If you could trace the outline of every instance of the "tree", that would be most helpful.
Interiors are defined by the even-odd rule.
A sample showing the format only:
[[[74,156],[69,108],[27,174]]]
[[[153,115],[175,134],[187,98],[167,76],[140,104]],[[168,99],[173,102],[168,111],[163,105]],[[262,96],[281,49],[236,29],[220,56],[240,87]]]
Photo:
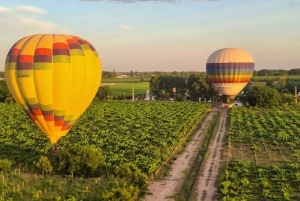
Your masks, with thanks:
[[[144,82],[144,74],[142,72],[140,75],[140,82]]]
[[[183,95],[186,91],[186,83],[184,79],[184,78],[178,76],[168,75],[153,75],[150,80],[149,82],[150,88],[151,93],[156,97],[156,100],[165,100],[171,97],[174,97],[175,94],[181,94]],[[173,89],[176,88],[176,91]]]
[[[6,159],[0,159],[0,172],[3,173],[8,173],[10,171],[12,164],[12,162],[10,160]]]
[[[216,97],[218,94],[217,90],[215,88],[210,82],[206,74],[202,73],[196,73],[190,75],[187,82],[187,89],[189,90],[189,94],[191,98],[191,100],[197,101],[200,98],[207,98],[207,99]]]
[[[104,164],[106,158],[102,155],[102,151],[99,149],[93,148],[77,145],[74,146],[66,149],[59,155],[58,156],[58,162],[57,160],[58,166],[58,170],[70,173],[73,178],[74,173],[77,173],[83,175],[91,175],[99,166]]]
[[[261,86],[254,86],[250,91],[248,95],[247,94],[248,101],[251,106],[266,107],[278,106],[281,103],[282,99],[281,95],[276,91],[276,90],[264,85],[259,85]]]
[[[12,96],[11,95],[8,89],[5,81],[4,80],[0,80],[0,102],[13,102]]]
[[[43,176],[45,172],[46,174],[46,176],[49,171],[50,173],[50,175],[53,169],[52,165],[51,164],[51,163],[47,157],[43,156],[41,156],[39,160],[37,160],[39,161],[35,163],[35,166],[40,172],[41,170],[42,174]]]
[[[112,89],[108,86],[103,86],[99,87],[98,91],[95,97],[96,100],[112,100],[113,98],[114,93]]]
[[[130,72],[130,77],[134,77],[134,74],[132,70]]]
[[[117,77],[117,74],[113,68],[112,77]]]
[[[290,104],[294,103],[295,99],[294,95],[287,93],[283,93],[282,96],[282,103],[286,104]]]

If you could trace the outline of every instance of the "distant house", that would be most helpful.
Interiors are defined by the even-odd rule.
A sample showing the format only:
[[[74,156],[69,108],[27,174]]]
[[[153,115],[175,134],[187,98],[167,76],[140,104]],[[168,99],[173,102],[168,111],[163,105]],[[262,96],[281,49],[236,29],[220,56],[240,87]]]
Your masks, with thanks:
[[[129,76],[127,75],[121,75],[117,76],[117,78],[127,78]]]

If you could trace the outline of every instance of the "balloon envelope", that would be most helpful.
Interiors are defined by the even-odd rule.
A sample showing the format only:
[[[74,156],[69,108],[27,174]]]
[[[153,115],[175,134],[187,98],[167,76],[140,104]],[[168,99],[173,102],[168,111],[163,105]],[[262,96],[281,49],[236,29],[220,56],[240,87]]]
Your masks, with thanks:
[[[206,71],[209,79],[212,83],[219,91],[222,95],[226,95],[228,98],[232,98],[236,96],[246,85],[250,80],[253,74],[254,68],[254,61],[251,55],[247,52],[241,49],[233,48],[224,48],[226,49],[221,49],[214,52],[210,55],[207,61],[206,67]]]
[[[53,144],[61,137],[67,134],[76,121],[86,109],[94,97],[100,85],[102,72],[100,60],[94,47],[87,41],[77,36],[56,34],[38,34],[25,37],[14,44],[8,53],[5,64],[5,74],[6,82],[11,93],[16,102],[23,108],[34,123],[42,130]]]

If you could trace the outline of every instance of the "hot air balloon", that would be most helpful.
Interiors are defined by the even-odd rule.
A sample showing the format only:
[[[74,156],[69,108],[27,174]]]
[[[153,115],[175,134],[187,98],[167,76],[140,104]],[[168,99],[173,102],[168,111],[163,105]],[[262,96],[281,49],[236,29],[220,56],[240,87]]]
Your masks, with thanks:
[[[25,37],[16,42],[10,49],[6,58],[5,67],[5,76],[8,87],[15,101],[23,108],[30,118],[48,138],[52,144],[56,143],[62,136],[65,136],[92,101],[100,85],[102,71],[99,57],[95,49],[89,42],[82,38],[76,36],[59,34],[38,34]]]
[[[250,80],[253,74],[254,68],[254,61],[251,55],[247,52],[241,49],[235,48],[225,48],[216,51],[211,54],[208,59],[206,65],[206,70],[208,78],[212,84],[216,87],[220,94],[225,95],[227,99],[227,103],[230,103],[230,99],[234,99],[239,92],[243,89]]]

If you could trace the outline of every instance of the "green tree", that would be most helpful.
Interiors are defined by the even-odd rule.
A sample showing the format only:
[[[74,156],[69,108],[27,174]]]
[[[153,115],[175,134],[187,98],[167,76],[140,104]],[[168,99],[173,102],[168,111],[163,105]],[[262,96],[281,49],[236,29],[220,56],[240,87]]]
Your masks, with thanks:
[[[256,86],[252,88],[252,89],[249,93],[248,97],[248,101],[251,106],[266,107],[278,106],[281,102],[282,101],[282,97],[276,90],[264,85],[259,85],[261,86]]]
[[[9,160],[7,159],[0,159],[0,172],[3,173],[8,173],[10,170],[13,163]]]
[[[130,77],[134,77],[134,73],[131,69],[130,73]]]
[[[200,98],[207,98],[207,99],[216,97],[218,94],[217,90],[215,88],[210,82],[208,79],[206,74],[202,73],[197,73],[195,74],[191,74],[188,79],[187,84],[187,89],[189,90],[189,94],[191,98],[191,100],[197,101]]]
[[[287,104],[291,104],[295,102],[295,98],[294,95],[286,93],[283,93],[282,96],[282,103]]]
[[[153,75],[150,80],[149,82],[150,88],[151,93],[156,97],[156,100],[165,100],[171,97],[174,97],[175,94],[181,94],[183,95],[186,91],[186,83],[184,79],[184,78],[178,76],[168,75]],[[176,92],[172,89],[176,88]]]
[[[58,162],[57,160],[58,165],[57,166],[58,170],[65,172],[69,172],[73,178],[74,173],[77,173],[83,175],[90,175],[92,174],[94,170],[96,170],[99,166],[104,164],[105,160],[104,156],[102,155],[102,151],[99,149],[93,148],[77,145],[74,146],[63,150],[60,155],[58,155]]]
[[[142,72],[140,75],[140,82],[144,82],[144,74]]]
[[[103,86],[99,87],[98,91],[95,97],[95,100],[112,100],[113,98],[114,93],[112,89],[108,86]]]
[[[8,89],[5,81],[4,80],[0,80],[0,102],[13,102],[12,96],[11,95]]]
[[[50,175],[53,169],[52,165],[51,164],[51,163],[47,157],[43,156],[41,156],[39,160],[35,163],[35,167],[40,171],[42,172],[42,174],[43,176],[45,172],[46,174],[46,176],[49,171]]]

